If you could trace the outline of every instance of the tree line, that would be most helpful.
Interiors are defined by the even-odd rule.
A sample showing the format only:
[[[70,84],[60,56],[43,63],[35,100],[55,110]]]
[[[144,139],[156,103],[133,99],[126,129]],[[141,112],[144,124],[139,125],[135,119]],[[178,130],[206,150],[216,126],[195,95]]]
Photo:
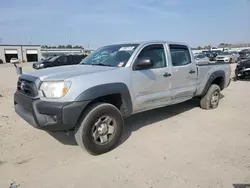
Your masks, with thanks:
[[[73,45],[75,46],[69,45],[62,45],[54,46],[42,45],[41,48],[79,48],[84,49],[84,47],[80,45]]]
[[[250,47],[250,43],[233,44],[228,43],[220,43],[218,46],[218,48],[235,48],[246,47]],[[194,50],[210,49],[211,49],[212,46],[211,45],[207,45],[205,46],[199,46],[195,48],[191,48]]]

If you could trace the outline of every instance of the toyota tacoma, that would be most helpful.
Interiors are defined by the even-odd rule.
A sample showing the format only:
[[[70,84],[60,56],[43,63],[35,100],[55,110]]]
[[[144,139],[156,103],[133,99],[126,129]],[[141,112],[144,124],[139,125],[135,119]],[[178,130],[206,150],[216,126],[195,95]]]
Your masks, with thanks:
[[[195,97],[200,99],[200,107],[203,109],[214,109],[219,105],[221,91],[230,85],[230,64],[222,64],[218,63],[197,65],[193,55],[191,49],[188,45],[181,43],[161,41],[150,42],[111,45],[102,47],[97,50],[87,57],[78,65],[65,66],[50,68],[23,74],[20,75],[17,84],[17,90],[14,95],[14,104],[16,113],[32,126],[41,129],[49,131],[58,131],[75,130],[75,138],[79,146],[86,149],[90,153],[95,155],[104,153],[113,149],[117,144],[122,134],[124,119],[125,118],[137,113],[161,107],[180,103],[191,99]]]

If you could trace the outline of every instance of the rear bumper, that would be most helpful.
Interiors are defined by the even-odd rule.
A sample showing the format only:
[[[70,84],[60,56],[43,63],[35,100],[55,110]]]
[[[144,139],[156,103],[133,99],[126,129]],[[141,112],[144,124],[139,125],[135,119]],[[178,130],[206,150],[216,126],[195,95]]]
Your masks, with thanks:
[[[16,113],[23,119],[31,125],[36,128],[52,131],[68,130],[74,128],[77,122],[80,117],[83,110],[89,102],[88,101],[78,102],[69,102],[65,103],[57,102],[53,102],[43,101],[39,99],[33,99],[29,98],[22,94],[17,91],[14,96],[14,104]]]

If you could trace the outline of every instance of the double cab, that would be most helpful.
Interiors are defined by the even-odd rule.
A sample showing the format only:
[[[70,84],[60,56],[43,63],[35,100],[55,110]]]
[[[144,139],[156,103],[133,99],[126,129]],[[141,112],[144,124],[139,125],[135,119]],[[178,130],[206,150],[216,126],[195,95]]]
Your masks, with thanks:
[[[175,42],[159,41],[150,41],[148,42],[111,45],[105,46],[98,49],[81,61],[79,65],[62,66],[40,70],[20,75],[17,84],[17,89],[14,96],[14,104],[16,113],[27,122],[34,127],[45,130],[56,131],[75,130],[75,138],[79,146],[86,149],[90,153],[95,155],[107,152],[113,149],[119,141],[122,134],[124,119],[134,114],[145,111],[161,107],[177,104],[191,99],[195,97],[200,100],[200,107],[203,109],[215,109],[219,104],[221,91],[230,85],[230,64],[210,63],[197,65],[191,49],[187,44]]]

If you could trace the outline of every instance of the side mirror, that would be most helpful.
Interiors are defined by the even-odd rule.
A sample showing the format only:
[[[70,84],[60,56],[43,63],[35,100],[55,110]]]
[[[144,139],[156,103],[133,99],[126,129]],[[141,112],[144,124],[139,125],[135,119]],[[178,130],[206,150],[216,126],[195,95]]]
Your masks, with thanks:
[[[149,58],[139,58],[135,61],[134,68],[135,66],[135,70],[141,70],[149,68],[153,66],[153,63],[151,59]]]

